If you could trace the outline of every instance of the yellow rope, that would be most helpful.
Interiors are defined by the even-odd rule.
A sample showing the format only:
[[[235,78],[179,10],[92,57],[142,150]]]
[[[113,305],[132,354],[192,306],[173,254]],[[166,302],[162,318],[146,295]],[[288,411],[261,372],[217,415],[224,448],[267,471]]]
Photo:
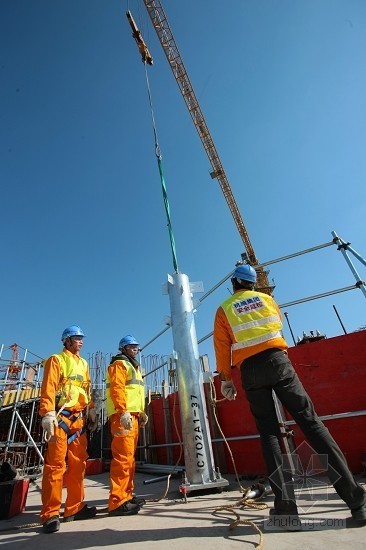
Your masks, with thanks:
[[[28,528],[37,527],[43,525],[40,523],[28,523],[30,524],[26,524],[17,526],[8,527],[0,530],[0,533],[7,531],[24,529]]]
[[[235,473],[237,481],[241,491],[244,495],[248,493],[250,489],[245,488],[241,485],[238,473],[236,467],[232,452],[224,434],[219,423],[217,416],[216,408],[218,403],[226,399],[217,400],[215,387],[213,382],[211,379],[210,384],[210,401],[213,409],[213,413],[215,421],[229,453],[233,466]]]
[[[256,531],[259,536],[259,543],[255,545],[258,550],[263,550],[263,533],[259,528],[253,521],[249,520],[245,520],[241,519],[238,513],[234,510],[232,505],[227,506],[222,506],[215,509],[215,512],[222,511],[226,511],[235,515],[236,520],[232,522],[229,526],[230,529],[234,529],[234,528],[241,524],[250,526]]]
[[[215,512],[224,510],[234,514],[236,516],[236,520],[230,524],[229,528],[232,529],[240,524],[249,525],[259,534],[260,539],[257,549],[262,550],[263,546],[263,533],[253,521],[241,519],[239,515],[234,509],[239,507],[246,506],[255,510],[263,510],[268,508],[267,504],[259,502],[256,502],[252,499],[248,499],[247,495],[251,492],[252,488],[250,487],[244,488],[241,484],[232,452],[220,425],[217,417],[216,408],[218,403],[224,400],[217,400],[215,387],[213,382],[211,379],[210,386],[210,391],[211,403],[216,424],[223,438],[231,459],[235,473],[237,481],[241,491],[243,492],[243,497],[235,503],[231,505],[227,505],[215,508]]]

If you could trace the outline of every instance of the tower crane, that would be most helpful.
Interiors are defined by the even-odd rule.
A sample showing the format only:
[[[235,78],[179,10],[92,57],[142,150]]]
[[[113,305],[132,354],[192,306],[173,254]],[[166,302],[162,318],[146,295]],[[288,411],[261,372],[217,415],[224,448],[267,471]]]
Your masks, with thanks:
[[[246,252],[242,257],[255,267],[260,263],[257,258],[246,229],[218,153],[191,83],[160,0],[143,0],[146,8],[164,52],[197,131],[212,166],[211,178],[217,178],[236,225],[243,242]],[[257,267],[257,288],[263,292],[271,294],[274,286],[269,284],[267,273],[262,267]]]

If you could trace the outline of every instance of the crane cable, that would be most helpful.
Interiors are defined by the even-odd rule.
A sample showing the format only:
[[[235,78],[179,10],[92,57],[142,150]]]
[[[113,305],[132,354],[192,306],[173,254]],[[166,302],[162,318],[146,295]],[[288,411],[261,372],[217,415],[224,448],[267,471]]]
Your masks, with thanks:
[[[171,222],[169,201],[163,172],[162,163],[162,156],[160,148],[158,141],[157,131],[156,127],[151,93],[148,75],[147,70],[146,62],[144,62],[146,79],[149,102],[151,114],[153,130],[154,134],[155,146],[155,153],[157,158],[158,166],[161,182],[163,197],[167,220],[168,229],[173,260],[173,265],[176,273],[178,271],[178,266],[174,235]]]

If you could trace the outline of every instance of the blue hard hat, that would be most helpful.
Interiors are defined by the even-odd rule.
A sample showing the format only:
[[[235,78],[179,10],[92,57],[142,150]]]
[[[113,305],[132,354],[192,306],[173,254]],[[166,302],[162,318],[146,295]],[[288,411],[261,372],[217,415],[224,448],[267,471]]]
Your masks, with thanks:
[[[248,264],[237,265],[233,273],[232,277],[253,283],[255,283],[257,278],[256,272],[253,268],[253,267]]]
[[[119,345],[119,349],[122,350],[122,348],[128,345],[139,345],[139,344],[133,335],[126,335],[120,340]]]
[[[68,338],[74,336],[79,336],[84,337],[84,334],[80,326],[76,325],[72,325],[64,329],[62,334],[61,341],[63,342]]]

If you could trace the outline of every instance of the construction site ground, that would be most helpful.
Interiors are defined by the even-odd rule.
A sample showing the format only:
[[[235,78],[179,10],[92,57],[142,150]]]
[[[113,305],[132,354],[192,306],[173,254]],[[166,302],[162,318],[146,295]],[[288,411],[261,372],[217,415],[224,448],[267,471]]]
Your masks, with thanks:
[[[209,490],[188,493],[186,502],[179,489],[181,482],[180,477],[171,478],[169,485],[167,480],[145,484],[144,481],[156,478],[160,474],[137,473],[135,480],[136,492],[148,501],[137,515],[125,517],[109,517],[106,509],[109,490],[109,471],[91,476],[85,479],[86,502],[99,508],[97,516],[90,520],[61,523],[60,531],[52,534],[44,534],[39,523],[39,514],[41,506],[41,478],[31,482],[24,512],[9,519],[0,521],[0,544],[2,548],[37,550],[54,548],[58,550],[91,549],[110,547],[139,550],[148,548],[191,549],[198,543],[202,549],[256,549],[261,541],[264,549],[279,550],[302,550],[341,549],[364,550],[366,546],[366,526],[357,526],[351,518],[347,507],[325,480],[319,479],[297,494],[301,514],[302,532],[289,532],[270,524],[269,511],[274,498],[269,494],[263,501],[265,508],[260,510],[238,505],[243,497],[235,477],[231,475],[222,476],[230,482],[225,490]],[[250,520],[261,532],[262,538],[252,525],[243,523]],[[359,482],[365,486],[366,476],[358,476]],[[250,486],[252,482],[241,481],[242,486]],[[229,509],[218,510],[223,506]]]

